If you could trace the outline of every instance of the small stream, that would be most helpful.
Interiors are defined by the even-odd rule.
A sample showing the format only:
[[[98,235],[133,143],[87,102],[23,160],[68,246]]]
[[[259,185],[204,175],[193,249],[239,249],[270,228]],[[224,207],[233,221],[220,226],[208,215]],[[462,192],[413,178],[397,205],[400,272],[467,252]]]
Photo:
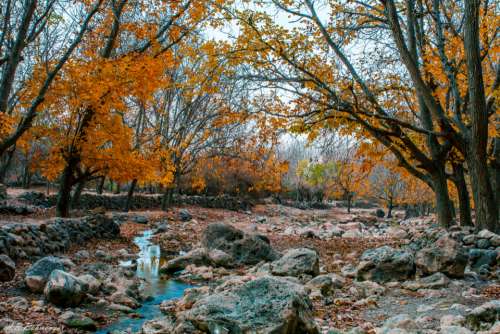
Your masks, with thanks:
[[[97,331],[98,334],[106,334],[115,331],[127,331],[133,333],[137,333],[145,322],[162,316],[159,306],[163,301],[182,297],[185,290],[194,286],[174,280],[162,279],[159,274],[159,270],[164,261],[160,255],[160,246],[152,244],[150,239],[153,235],[151,230],[147,230],[140,236],[134,238],[134,243],[138,246],[140,250],[138,254],[136,275],[144,280],[146,294],[154,298],[145,302],[140,308],[135,310],[135,313],[139,314],[142,318],[131,318],[127,316],[120,317],[117,321],[104,328]],[[132,261],[123,261],[120,265],[130,265]]]

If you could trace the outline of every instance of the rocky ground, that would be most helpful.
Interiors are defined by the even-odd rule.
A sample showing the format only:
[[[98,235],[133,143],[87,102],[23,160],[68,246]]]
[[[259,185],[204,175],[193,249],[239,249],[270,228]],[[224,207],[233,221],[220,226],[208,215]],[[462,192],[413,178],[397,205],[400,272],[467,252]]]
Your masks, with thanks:
[[[153,239],[162,249],[162,272],[166,280],[172,278],[196,283],[198,287],[186,290],[182,299],[162,303],[163,316],[144,325],[141,333],[436,333],[500,333],[500,292],[498,260],[500,237],[488,231],[473,233],[470,229],[456,227],[446,232],[435,225],[431,216],[404,221],[400,212],[392,219],[377,218],[375,210],[356,209],[351,215],[341,208],[330,210],[303,210],[268,203],[244,212],[186,206],[166,212],[144,211],[125,214],[116,212],[85,213],[81,216],[101,217],[105,231],[93,232],[95,218],[75,218],[71,223],[79,232],[70,229],[62,239],[50,234],[52,224],[65,225],[35,214],[27,215],[13,223],[9,215],[1,219],[0,247],[4,254],[0,256],[0,327],[6,333],[77,333],[95,330],[123,316],[138,317],[137,308],[148,299],[141,280],[135,276],[134,261],[128,266],[119,265],[121,260],[133,259],[138,251],[131,240],[142,231],[152,229],[155,235]],[[50,246],[41,248],[39,240]],[[39,227],[26,229],[26,225]]]

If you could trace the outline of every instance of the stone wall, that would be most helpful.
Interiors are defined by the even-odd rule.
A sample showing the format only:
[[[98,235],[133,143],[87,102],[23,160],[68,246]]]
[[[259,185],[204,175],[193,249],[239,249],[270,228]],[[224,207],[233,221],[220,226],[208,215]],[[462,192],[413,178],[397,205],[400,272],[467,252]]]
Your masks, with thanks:
[[[246,200],[224,195],[220,196],[187,196],[182,195],[173,197],[173,205],[197,205],[202,207],[227,209],[236,211],[241,210],[248,210],[252,207],[252,203]],[[127,197],[126,195],[101,195],[90,193],[83,193],[81,196],[79,206],[80,209],[93,209],[98,207],[102,207],[108,210],[123,210]],[[41,192],[27,192],[20,196],[20,199],[29,204],[37,206],[50,207],[55,206],[57,198],[56,195],[46,196]],[[131,209],[156,209],[161,207],[162,195],[156,195],[136,194]]]
[[[120,232],[119,225],[111,219],[101,215],[87,216],[89,217],[49,220],[41,224],[36,224],[14,223],[2,226],[0,229],[0,254],[5,254],[14,260],[30,258],[34,258],[67,250],[73,243],[81,243],[94,238],[113,238],[118,236]]]

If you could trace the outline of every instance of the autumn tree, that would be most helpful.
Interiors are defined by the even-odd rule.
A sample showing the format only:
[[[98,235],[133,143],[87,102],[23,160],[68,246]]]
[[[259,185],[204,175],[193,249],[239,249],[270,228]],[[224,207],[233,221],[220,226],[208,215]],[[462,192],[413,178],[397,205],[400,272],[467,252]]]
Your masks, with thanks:
[[[297,127],[311,133],[322,127],[343,127],[372,138],[384,145],[407,171],[429,185],[434,191],[439,223],[448,227],[453,219],[447,183],[449,176],[447,164],[452,153],[461,155],[467,163],[467,171],[473,181],[473,198],[479,205],[476,209],[476,226],[498,230],[498,211],[490,181],[487,160],[488,130],[496,131],[489,120],[495,117],[495,92],[498,87],[497,44],[495,5],[486,1],[480,8],[479,1],[342,1],[273,1],[260,1],[264,9],[254,8],[229,11],[240,25],[241,33],[235,47],[239,61],[253,66],[248,72],[248,76],[272,89],[297,97],[291,101],[292,108],[282,116],[294,117]],[[269,14],[272,10],[287,16],[294,22],[285,26],[278,23]]]

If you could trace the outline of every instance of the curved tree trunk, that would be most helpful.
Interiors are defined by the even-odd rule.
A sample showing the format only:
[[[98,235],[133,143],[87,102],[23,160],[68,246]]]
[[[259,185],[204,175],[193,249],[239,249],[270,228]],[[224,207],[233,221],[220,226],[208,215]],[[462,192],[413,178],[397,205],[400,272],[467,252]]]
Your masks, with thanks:
[[[453,181],[457,191],[458,195],[459,204],[460,226],[473,226],[469,194],[466,183],[464,170],[462,164],[453,165],[454,176]]]
[[[78,208],[80,205],[80,201],[81,195],[84,189],[86,181],[84,179],[77,183],[77,186],[73,194],[71,201],[71,207],[74,208]]]
[[[452,212],[451,203],[449,195],[446,176],[443,171],[439,172],[439,171],[432,175],[435,196],[436,210],[437,219],[440,226],[447,228],[451,226],[452,220]]]

